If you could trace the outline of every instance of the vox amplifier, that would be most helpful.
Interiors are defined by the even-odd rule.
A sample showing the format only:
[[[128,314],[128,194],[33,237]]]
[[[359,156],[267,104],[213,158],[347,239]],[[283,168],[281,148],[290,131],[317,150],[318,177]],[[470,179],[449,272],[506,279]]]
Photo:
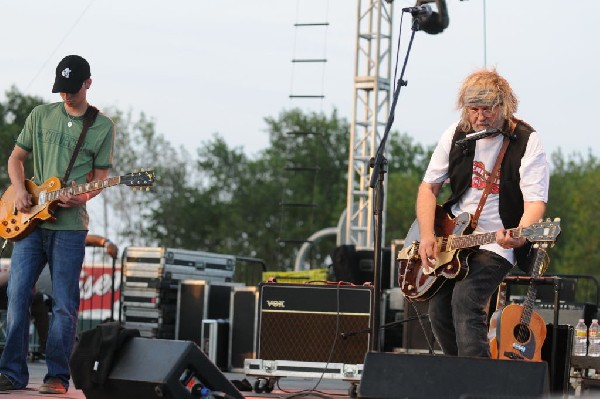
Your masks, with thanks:
[[[265,360],[284,360],[314,362],[326,362],[362,364],[369,349],[371,336],[370,331],[371,307],[373,299],[373,288],[365,286],[292,284],[276,283],[261,283],[259,287],[259,332],[257,358]]]

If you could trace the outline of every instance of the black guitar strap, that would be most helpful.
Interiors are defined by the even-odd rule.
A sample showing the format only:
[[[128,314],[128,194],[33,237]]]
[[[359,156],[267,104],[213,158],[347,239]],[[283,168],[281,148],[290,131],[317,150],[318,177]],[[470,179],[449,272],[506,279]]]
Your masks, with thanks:
[[[89,128],[94,122],[99,112],[99,111],[96,107],[89,105],[84,115],[83,127],[81,132],[77,143],[75,147],[64,177],[62,180],[63,186],[66,186],[72,169],[76,158],[79,152],[86,134]]]

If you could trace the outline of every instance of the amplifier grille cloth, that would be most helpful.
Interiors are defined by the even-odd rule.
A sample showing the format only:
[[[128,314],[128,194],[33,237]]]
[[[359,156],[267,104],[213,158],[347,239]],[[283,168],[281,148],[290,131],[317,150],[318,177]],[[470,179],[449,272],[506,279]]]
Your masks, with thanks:
[[[294,312],[294,313],[264,311],[261,315],[259,358],[269,360],[292,360],[312,362],[332,362],[339,363],[360,364],[364,363],[364,357],[369,348],[369,332],[357,334],[343,339],[340,333],[358,332],[369,328],[369,314],[347,315],[339,314],[339,330],[336,334],[336,328],[338,315],[334,314]],[[335,341],[335,347],[331,359],[328,358]]]

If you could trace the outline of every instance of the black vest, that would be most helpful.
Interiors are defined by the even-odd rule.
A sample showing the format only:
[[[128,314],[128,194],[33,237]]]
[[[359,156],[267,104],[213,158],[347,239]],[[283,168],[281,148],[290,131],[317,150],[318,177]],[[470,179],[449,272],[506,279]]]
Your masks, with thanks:
[[[521,160],[525,152],[530,135],[534,130],[531,126],[520,120],[515,118],[516,125],[508,147],[502,162],[500,170],[499,193],[499,209],[500,217],[504,227],[508,229],[517,227],[524,211],[523,196],[519,186],[520,180],[519,168],[521,164]],[[467,142],[463,145],[455,146],[456,141],[465,138],[466,135],[474,131],[466,132],[457,127],[453,139],[449,157],[449,173],[451,192],[449,199],[443,205],[444,209],[450,214],[451,206],[455,204],[471,185],[473,163],[476,141]],[[529,273],[531,260],[527,258],[530,251],[530,244],[515,250],[517,265],[523,270]]]

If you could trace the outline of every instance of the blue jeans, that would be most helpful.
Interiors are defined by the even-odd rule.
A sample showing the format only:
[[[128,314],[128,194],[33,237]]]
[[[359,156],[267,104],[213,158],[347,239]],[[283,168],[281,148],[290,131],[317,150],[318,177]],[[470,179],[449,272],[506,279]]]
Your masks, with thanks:
[[[30,311],[34,287],[43,268],[48,263],[52,280],[53,296],[52,314],[46,347],[46,361],[48,372],[44,379],[45,383],[50,377],[59,378],[68,389],[70,376],[69,361],[77,329],[79,300],[79,279],[85,253],[85,238],[88,231],[55,231],[36,227],[27,237],[15,243],[11,260],[8,290],[7,333],[5,347],[0,360],[0,372],[4,375],[18,388],[25,388],[30,380],[26,361],[28,352],[30,317]]]
[[[428,311],[434,335],[445,355],[479,357],[490,357],[490,348],[487,336],[488,328],[488,305],[491,297],[512,267],[506,259],[495,253],[485,250],[476,250],[469,255],[466,260],[469,270],[468,274],[462,281],[450,280],[446,281],[430,301]]]

